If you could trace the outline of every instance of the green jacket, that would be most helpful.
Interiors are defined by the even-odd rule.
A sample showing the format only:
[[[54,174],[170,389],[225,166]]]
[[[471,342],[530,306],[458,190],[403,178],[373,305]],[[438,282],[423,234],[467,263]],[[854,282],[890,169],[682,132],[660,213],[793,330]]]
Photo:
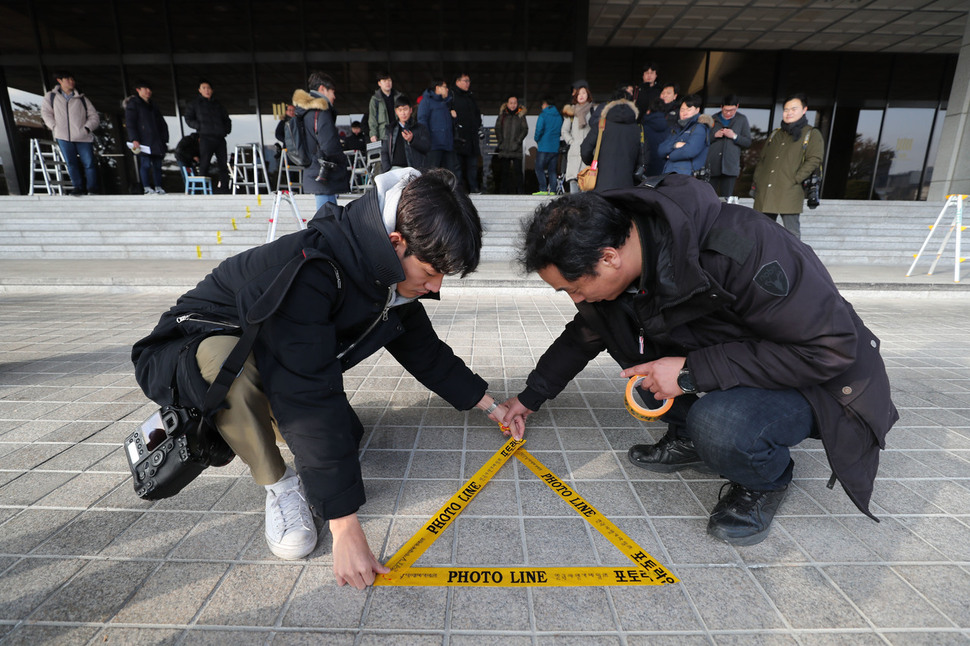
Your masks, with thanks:
[[[379,88],[370,99],[368,121],[369,136],[377,136],[377,141],[381,141],[385,138],[388,125],[394,120],[388,113],[387,108],[382,91]],[[392,89],[391,97],[395,99],[402,94],[400,91]]]
[[[761,153],[753,178],[755,190],[754,209],[763,213],[778,214],[800,214],[803,209],[804,194],[801,184],[815,169],[821,166],[824,153],[824,145],[821,132],[814,128],[805,127],[797,140],[778,128],[771,133]]]

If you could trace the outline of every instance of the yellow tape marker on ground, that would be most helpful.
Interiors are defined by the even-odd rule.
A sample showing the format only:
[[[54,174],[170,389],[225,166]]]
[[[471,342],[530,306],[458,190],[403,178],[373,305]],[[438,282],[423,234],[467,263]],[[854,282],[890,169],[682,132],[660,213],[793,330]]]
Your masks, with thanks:
[[[624,403],[627,410],[632,416],[642,421],[654,421],[670,410],[674,402],[674,399],[663,399],[660,407],[653,409],[649,409],[642,406],[638,403],[632,389],[638,387],[644,378],[643,376],[635,375],[629,380],[625,389],[625,394]]]
[[[389,574],[378,576],[373,585],[420,586],[564,587],[572,586],[662,585],[679,581],[675,577],[611,522],[524,449],[520,448],[526,441],[512,438],[443,506],[385,563],[392,570]],[[414,568],[410,567],[451,524],[458,515],[513,454],[637,566],[633,568],[613,567],[453,567]]]

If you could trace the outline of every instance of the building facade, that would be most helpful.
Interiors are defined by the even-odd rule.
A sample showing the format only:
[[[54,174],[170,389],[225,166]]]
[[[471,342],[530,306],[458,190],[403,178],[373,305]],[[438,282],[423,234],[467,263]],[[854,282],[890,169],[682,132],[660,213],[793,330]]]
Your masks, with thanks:
[[[343,123],[365,114],[380,70],[390,71],[396,87],[416,99],[434,78],[468,73],[481,110],[492,116],[511,93],[534,115],[547,94],[564,105],[573,80],[586,78],[597,100],[606,99],[619,82],[638,83],[643,62],[656,61],[662,79],[679,83],[683,94],[698,93],[705,97],[706,112],[716,112],[724,94],[737,94],[754,130],[755,143],[747,155],[738,190],[745,192],[760,144],[781,121],[781,104],[788,93],[800,91],[808,94],[812,119],[826,137],[824,198],[926,200],[933,175],[958,63],[958,52],[848,51],[682,48],[644,41],[644,46],[603,44],[590,26],[591,15],[600,9],[589,2],[566,3],[541,0],[501,3],[392,2],[312,3],[304,0],[242,1],[157,0],[149,4],[116,0],[8,0],[0,5],[0,154],[3,174],[0,193],[26,192],[30,138],[50,139],[40,119],[39,99],[54,85],[54,71],[68,69],[103,117],[97,145],[104,192],[127,192],[137,180],[127,148],[122,105],[137,79],[148,79],[170,130],[170,149],[189,131],[182,117],[202,78],[209,80],[234,122],[228,145],[255,143],[272,146],[277,122],[273,109],[289,101],[295,88],[304,88],[309,70],[320,69],[334,76],[337,87],[336,107]]]

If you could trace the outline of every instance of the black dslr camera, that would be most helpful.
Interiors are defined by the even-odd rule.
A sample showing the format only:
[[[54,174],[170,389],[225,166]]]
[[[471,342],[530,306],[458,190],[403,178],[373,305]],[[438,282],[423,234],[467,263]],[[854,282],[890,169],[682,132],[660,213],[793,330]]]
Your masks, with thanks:
[[[820,194],[821,174],[819,169],[815,169],[808,178],[802,181],[802,186],[806,196],[808,209],[814,209],[818,207],[820,203]]]
[[[319,169],[316,181],[321,183],[329,181],[332,170],[336,167],[336,163],[327,160],[323,158],[318,158],[317,161],[319,165]]]
[[[127,437],[124,444],[136,494],[142,499],[155,500],[174,496],[209,466],[223,466],[231,461],[235,455],[215,428],[196,409],[171,406],[164,406]]]

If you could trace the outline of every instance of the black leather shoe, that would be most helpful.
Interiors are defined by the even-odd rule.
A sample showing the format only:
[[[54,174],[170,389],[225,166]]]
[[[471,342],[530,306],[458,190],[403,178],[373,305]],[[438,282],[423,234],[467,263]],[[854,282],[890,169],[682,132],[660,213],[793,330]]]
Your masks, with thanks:
[[[787,494],[787,487],[773,491],[757,491],[748,489],[736,483],[726,483],[730,488],[726,495],[719,496],[719,501],[711,514],[707,530],[708,534],[722,541],[735,545],[753,545],[761,542],[766,538],[775,513]]]
[[[649,445],[643,444],[633,445],[628,452],[629,460],[636,466],[655,472],[664,473],[672,473],[689,467],[703,472],[712,473],[698,455],[691,440],[679,438],[669,431],[658,443]]]

